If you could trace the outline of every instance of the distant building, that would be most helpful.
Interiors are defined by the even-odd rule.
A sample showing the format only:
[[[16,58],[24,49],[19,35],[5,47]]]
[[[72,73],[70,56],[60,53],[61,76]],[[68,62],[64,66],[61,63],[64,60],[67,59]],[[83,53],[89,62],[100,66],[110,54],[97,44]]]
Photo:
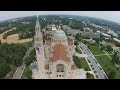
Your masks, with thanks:
[[[57,30],[55,25],[53,24],[51,24],[47,26],[49,32],[50,29],[50,31],[53,30]]]
[[[112,36],[105,33],[100,33],[104,36],[110,38]]]
[[[120,43],[120,40],[116,38],[113,38],[113,40],[119,43]]]
[[[46,27],[47,29],[47,31],[45,31],[45,34],[50,34],[52,37],[53,34],[57,29],[55,25],[53,24],[51,24]]]
[[[95,40],[91,39],[82,39],[92,44],[93,43],[95,43]]]
[[[100,34],[102,32],[98,31],[96,32]]]
[[[69,33],[75,35],[78,33],[80,33],[80,30],[78,29],[72,29],[67,25],[63,25],[62,27],[64,32]]]
[[[111,47],[113,48],[113,52],[116,52],[114,51],[118,52],[119,56],[120,54],[120,47]]]
[[[88,31],[93,32],[93,29],[92,29],[88,27],[84,28],[84,31],[90,32]]]
[[[106,47],[106,46],[110,46],[113,47],[111,48],[116,47],[116,45],[112,43],[108,42],[110,43],[106,43],[104,40],[101,42],[99,43],[103,45]]]
[[[77,35],[75,34],[80,33],[80,30],[74,29],[71,29],[67,30],[67,33],[72,33],[70,34]]]
[[[83,31],[81,31],[81,35],[82,37],[91,38],[100,38],[100,34],[98,33],[94,33],[90,31],[89,32]]]
[[[103,39],[102,42],[99,43],[101,44],[105,46],[106,46],[106,43]]]
[[[65,30],[72,29],[68,26],[70,25],[62,25],[63,30]]]
[[[107,33],[115,37],[118,37],[118,34],[111,30],[110,30],[108,31],[107,32]]]

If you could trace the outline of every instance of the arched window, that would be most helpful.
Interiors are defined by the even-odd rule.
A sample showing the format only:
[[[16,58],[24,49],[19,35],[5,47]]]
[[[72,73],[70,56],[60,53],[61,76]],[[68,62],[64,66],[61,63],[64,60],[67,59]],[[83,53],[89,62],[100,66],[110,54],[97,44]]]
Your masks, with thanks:
[[[63,64],[59,64],[56,66],[57,72],[64,72],[64,65]]]

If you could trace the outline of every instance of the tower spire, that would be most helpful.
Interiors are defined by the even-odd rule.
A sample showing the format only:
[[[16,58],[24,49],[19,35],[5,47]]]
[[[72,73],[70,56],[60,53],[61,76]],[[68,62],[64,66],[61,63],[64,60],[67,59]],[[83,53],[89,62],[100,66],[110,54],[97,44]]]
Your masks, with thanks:
[[[39,18],[37,13],[37,16],[36,25],[40,25],[39,22]]]
[[[36,35],[40,35],[42,38],[42,34],[41,36],[42,33],[41,30],[41,26],[40,26],[38,14],[37,15],[36,23],[35,30]]]
[[[39,23],[39,18],[37,13],[37,20]]]
[[[45,74],[44,68],[45,66],[44,54],[44,50],[43,39],[40,25],[38,15],[37,16],[37,17],[35,29],[35,45],[36,57],[38,64],[38,68],[39,68],[38,72],[40,76],[39,75],[40,80],[42,78],[44,78]]]

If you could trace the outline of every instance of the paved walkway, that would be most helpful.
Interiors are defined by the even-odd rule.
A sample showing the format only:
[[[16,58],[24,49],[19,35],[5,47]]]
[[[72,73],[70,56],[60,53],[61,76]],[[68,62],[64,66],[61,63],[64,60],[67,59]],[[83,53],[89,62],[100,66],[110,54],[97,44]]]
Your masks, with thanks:
[[[82,57],[84,58],[87,57],[87,56],[88,55],[84,54],[75,53],[75,56]]]
[[[106,55],[111,59],[109,60],[112,60],[110,56],[103,50]]]
[[[11,79],[20,79],[23,73],[26,66],[24,59],[25,61],[26,57],[28,57],[33,48],[34,47],[30,47],[27,51],[24,57],[23,56],[23,62],[21,66],[17,68],[16,72],[13,74],[13,78]]]

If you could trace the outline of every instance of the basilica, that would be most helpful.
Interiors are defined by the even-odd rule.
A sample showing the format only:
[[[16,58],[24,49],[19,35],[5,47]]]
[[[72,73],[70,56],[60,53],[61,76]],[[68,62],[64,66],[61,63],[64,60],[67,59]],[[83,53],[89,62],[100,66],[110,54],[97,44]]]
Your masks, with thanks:
[[[41,28],[38,17],[37,15],[37,19],[35,29],[35,34],[34,39],[36,55],[36,60],[35,62],[31,64],[32,70],[32,78],[35,79],[85,79],[86,77],[86,75],[84,69],[78,69],[75,64],[73,60],[73,56],[75,53],[75,49],[74,40],[68,40],[68,39],[65,33],[60,27],[58,28],[57,29],[54,25],[54,29],[50,40],[45,40],[45,42],[43,45],[43,35],[41,29]]]

